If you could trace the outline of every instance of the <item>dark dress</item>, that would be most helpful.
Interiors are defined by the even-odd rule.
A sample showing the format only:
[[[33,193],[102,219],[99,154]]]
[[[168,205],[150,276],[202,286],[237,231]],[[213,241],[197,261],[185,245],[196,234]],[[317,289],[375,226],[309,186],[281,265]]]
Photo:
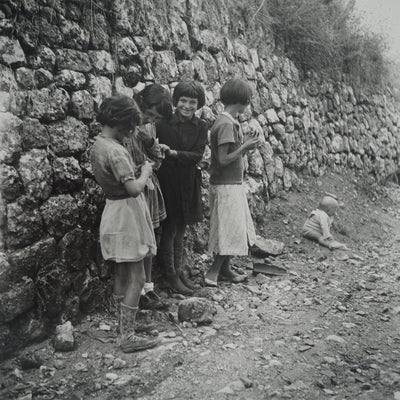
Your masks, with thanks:
[[[172,220],[179,224],[187,225],[201,221],[203,218],[201,192],[201,171],[196,165],[201,161],[207,142],[207,124],[201,119],[194,117],[188,121],[183,121],[175,114],[170,121],[159,121],[156,126],[156,134],[159,139],[159,142],[167,145],[173,150],[177,151],[177,157],[166,157],[157,173],[164,198],[167,211],[167,219]]]

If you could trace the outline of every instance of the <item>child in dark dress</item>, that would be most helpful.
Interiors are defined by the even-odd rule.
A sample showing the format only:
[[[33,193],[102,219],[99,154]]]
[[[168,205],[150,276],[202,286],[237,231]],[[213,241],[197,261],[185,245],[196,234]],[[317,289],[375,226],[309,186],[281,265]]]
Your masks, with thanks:
[[[159,260],[168,285],[172,290],[185,295],[193,294],[192,283],[183,274],[183,245],[185,230],[187,225],[201,221],[203,217],[201,198],[201,171],[197,165],[202,159],[207,141],[207,126],[205,122],[195,116],[195,112],[205,104],[205,95],[204,90],[198,82],[181,82],[175,87],[173,95],[173,102],[176,109],[171,121],[162,120],[156,123],[156,133],[160,143],[168,146],[170,150],[166,150],[166,157],[157,173],[163,194],[167,212],[167,219],[162,222],[162,233],[158,255]]]

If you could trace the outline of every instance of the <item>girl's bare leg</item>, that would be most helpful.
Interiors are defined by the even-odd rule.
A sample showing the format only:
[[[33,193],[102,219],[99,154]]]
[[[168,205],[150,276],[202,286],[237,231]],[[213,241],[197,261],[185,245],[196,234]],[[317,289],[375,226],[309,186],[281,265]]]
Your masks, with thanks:
[[[225,262],[229,264],[230,256],[226,255],[222,255],[216,254],[212,265],[208,271],[205,276],[205,278],[209,283],[214,282],[216,286],[217,283],[218,277],[218,276],[222,266]]]

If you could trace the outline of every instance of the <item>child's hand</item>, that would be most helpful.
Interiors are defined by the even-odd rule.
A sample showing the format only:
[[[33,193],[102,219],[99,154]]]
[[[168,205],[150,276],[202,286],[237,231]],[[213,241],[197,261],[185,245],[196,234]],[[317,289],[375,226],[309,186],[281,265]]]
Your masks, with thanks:
[[[166,156],[167,155],[171,157],[177,157],[178,154],[176,150],[173,150],[169,148],[166,152]]]
[[[159,144],[161,152],[164,154],[166,154],[171,150],[169,146],[165,144]]]
[[[143,176],[144,174],[147,178],[151,176],[153,171],[153,163],[148,161],[145,161],[145,162],[141,168],[141,172]]]
[[[259,140],[258,135],[257,136],[251,135],[250,135],[246,137],[244,143],[245,148],[249,150],[256,148],[260,142],[260,138]]]

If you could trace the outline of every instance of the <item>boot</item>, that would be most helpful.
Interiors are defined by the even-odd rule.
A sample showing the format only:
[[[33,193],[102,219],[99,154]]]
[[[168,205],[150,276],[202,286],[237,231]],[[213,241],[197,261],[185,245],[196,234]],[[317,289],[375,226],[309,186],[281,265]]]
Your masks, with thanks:
[[[151,338],[143,336],[138,336],[135,331],[135,324],[136,314],[139,307],[130,307],[121,302],[120,327],[120,332],[119,345],[121,350],[125,353],[130,353],[147,349],[156,346],[159,342],[159,338]]]
[[[152,290],[141,296],[140,295],[139,305],[140,309],[147,310],[165,310],[169,309],[169,303],[161,298],[161,297],[157,295],[157,293]]]
[[[182,294],[186,296],[190,296],[193,294],[193,290],[189,288],[185,285],[184,284],[176,274],[172,275],[168,275],[167,278],[168,285],[171,290],[177,293],[178,293]]]
[[[181,284],[186,287],[189,291],[186,290],[187,294],[185,295],[189,295],[193,294],[194,284],[183,272],[183,254],[184,250],[183,241],[183,237],[181,240],[176,239],[174,243],[174,270]],[[179,293],[186,294],[181,292]],[[180,285],[178,282],[178,286]]]

